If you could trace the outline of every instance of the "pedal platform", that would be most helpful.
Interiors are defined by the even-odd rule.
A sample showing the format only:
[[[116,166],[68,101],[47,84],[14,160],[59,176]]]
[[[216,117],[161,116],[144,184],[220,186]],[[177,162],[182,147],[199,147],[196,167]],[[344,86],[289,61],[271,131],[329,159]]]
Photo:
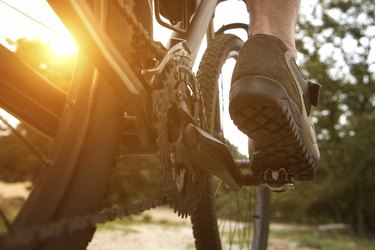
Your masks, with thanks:
[[[257,174],[251,173],[250,166],[250,162],[235,162],[232,157],[226,145],[201,129],[192,124],[188,124],[184,130],[181,147],[175,147],[175,155],[179,162],[185,162],[185,164],[183,165],[194,166],[208,173],[216,176],[220,179],[234,191],[238,191],[243,186],[264,186],[275,192],[281,192],[292,189],[294,186],[294,182],[292,172],[290,172],[285,168],[274,169],[268,168],[263,173]],[[186,164],[186,160],[190,164]]]
[[[268,168],[262,173],[251,173],[250,164],[247,165],[248,170],[246,174],[241,170],[242,175],[240,181],[241,186],[263,186],[269,189],[274,192],[283,192],[294,188],[294,181],[293,176],[291,172],[284,168],[274,169]],[[237,163],[240,168],[242,166]]]
[[[281,192],[289,190],[294,188],[294,182],[291,174],[287,169],[283,168],[278,169],[274,170],[269,168],[265,170],[263,177],[264,177],[263,181],[264,183],[263,185],[267,187],[271,190],[277,192]]]

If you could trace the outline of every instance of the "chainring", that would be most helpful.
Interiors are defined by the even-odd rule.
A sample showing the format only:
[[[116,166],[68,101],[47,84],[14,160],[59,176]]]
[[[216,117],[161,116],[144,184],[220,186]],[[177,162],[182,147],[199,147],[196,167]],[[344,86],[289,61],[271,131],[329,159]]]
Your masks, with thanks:
[[[191,122],[197,126],[204,128],[206,123],[205,119],[203,102],[197,81],[191,70],[189,59],[185,56],[174,56],[168,63],[164,69],[158,80],[160,88],[153,91],[154,113],[158,135],[159,154],[161,163],[161,170],[165,191],[170,201],[171,205],[178,214],[183,217],[191,214],[196,209],[207,180],[207,174],[201,170],[189,164],[189,160],[181,160],[181,155],[177,151],[182,148],[184,152],[183,136],[184,126]]]

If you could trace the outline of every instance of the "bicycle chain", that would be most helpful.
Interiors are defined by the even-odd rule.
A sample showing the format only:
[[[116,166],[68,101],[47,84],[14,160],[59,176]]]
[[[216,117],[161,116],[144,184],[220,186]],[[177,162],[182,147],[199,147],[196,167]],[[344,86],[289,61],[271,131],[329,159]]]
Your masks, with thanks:
[[[0,249],[18,246],[24,246],[32,244],[36,242],[42,241],[50,237],[57,236],[64,234],[72,234],[77,231],[83,230],[94,226],[98,224],[102,224],[111,221],[132,215],[135,215],[156,207],[167,204],[167,200],[166,195],[162,197],[146,200],[129,205],[107,209],[97,213],[62,220],[45,224],[31,228],[16,228],[4,234],[0,235]]]

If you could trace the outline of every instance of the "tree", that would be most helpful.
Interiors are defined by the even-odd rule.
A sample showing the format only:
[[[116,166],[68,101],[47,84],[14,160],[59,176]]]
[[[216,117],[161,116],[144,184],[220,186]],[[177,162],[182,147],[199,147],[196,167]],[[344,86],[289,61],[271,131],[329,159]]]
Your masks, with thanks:
[[[308,184],[303,184],[294,192],[283,197],[276,198],[276,204],[283,206],[294,204],[293,212],[300,215],[299,220],[341,222],[349,223],[357,233],[363,235],[375,233],[375,201],[373,197],[373,191],[375,187],[375,154],[371,153],[375,145],[375,76],[375,60],[369,56],[374,52],[372,46],[375,41],[375,14],[375,7],[372,1],[350,1],[320,0],[310,17],[304,17],[300,19],[297,45],[303,54],[303,67],[315,80],[323,85],[320,97],[319,109],[314,113],[317,118],[317,131],[321,155],[320,168],[315,182]],[[285,216],[286,210],[278,211]],[[301,199],[308,196],[310,199]]]

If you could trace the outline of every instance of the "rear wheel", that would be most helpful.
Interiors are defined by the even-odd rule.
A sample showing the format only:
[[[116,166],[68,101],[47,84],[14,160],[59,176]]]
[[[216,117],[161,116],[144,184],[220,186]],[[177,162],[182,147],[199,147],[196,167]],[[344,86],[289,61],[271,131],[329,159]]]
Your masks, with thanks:
[[[192,217],[193,230],[197,249],[258,249],[262,250],[267,248],[269,217],[270,192],[262,187],[244,187],[237,193],[231,191],[224,183],[217,179],[212,177],[207,184],[207,186],[198,206]],[[209,45],[202,59],[198,72],[198,81],[200,85],[205,104],[209,132],[221,140],[226,140],[223,135],[222,116],[223,118],[223,97],[222,84],[225,80],[230,87],[230,78],[225,78],[231,70],[226,69],[227,65],[235,65],[230,60],[236,60],[239,51],[243,43],[238,37],[230,34],[219,34],[215,38]],[[247,166],[244,171],[249,171]],[[253,153],[249,151],[249,156]]]

